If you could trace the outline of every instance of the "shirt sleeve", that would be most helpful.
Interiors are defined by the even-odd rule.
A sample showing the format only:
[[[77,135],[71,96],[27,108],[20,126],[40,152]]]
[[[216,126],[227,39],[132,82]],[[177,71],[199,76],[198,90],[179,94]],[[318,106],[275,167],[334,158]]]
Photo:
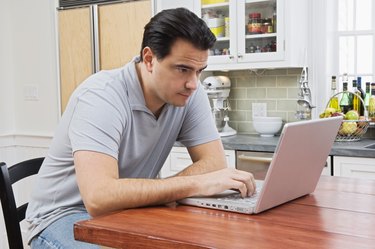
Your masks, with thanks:
[[[69,127],[69,136],[71,143],[73,152],[80,150],[86,150],[104,153],[118,159],[118,155],[124,123],[124,115],[121,115],[120,105],[116,105],[116,98],[107,91],[103,89],[90,89],[78,97],[76,106]]]

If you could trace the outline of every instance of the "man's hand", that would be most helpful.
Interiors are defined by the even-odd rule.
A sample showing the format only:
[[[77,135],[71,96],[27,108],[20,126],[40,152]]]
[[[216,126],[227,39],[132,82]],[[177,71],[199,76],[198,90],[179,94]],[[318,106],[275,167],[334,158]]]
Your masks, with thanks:
[[[254,178],[252,174],[247,172],[229,168],[225,168],[220,170],[196,176],[201,185],[199,191],[199,195],[207,196],[215,194],[231,189],[238,190],[241,194],[242,197],[245,197],[253,195],[256,189],[256,186]]]

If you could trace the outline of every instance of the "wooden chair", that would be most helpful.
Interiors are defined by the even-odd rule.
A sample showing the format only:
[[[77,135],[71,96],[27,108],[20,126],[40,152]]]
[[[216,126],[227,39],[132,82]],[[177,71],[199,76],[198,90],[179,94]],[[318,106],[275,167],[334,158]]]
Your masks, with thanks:
[[[3,213],[8,239],[9,249],[22,249],[23,247],[22,236],[20,226],[20,222],[25,218],[25,214],[28,204],[28,202],[18,207],[16,205],[12,185],[18,181],[23,179],[29,176],[37,174],[43,162],[44,158],[36,158],[21,162],[12,166],[8,168],[6,164],[2,162],[0,164],[0,195]]]

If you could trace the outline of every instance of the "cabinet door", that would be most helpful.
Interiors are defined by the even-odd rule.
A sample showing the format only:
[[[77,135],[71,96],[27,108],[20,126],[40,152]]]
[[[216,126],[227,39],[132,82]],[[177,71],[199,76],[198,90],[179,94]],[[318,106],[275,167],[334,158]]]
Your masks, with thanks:
[[[183,6],[189,3],[189,8],[206,21],[208,25],[217,37],[217,41],[211,51],[208,60],[208,64],[207,71],[220,70],[240,70],[245,69],[299,67],[306,66],[308,60],[307,56],[308,42],[308,18],[309,5],[308,0],[191,0],[185,1],[155,0],[155,10],[159,11],[166,8],[171,8],[165,2],[173,2],[173,7],[178,7]],[[249,15],[259,12],[260,16],[259,24],[262,23],[261,31],[249,30]],[[268,26],[263,24],[268,22]]]
[[[366,179],[375,179],[375,158],[366,158],[352,157],[348,157],[334,156],[334,164],[333,162],[334,174],[336,176],[341,176],[357,178]]]
[[[326,159],[326,163],[323,169],[321,174],[324,175],[330,176],[332,175],[332,171],[331,156],[328,156],[327,161]]]
[[[93,55],[92,50],[93,48],[91,36],[91,11],[89,7],[75,9],[61,10],[58,13],[59,46],[60,81],[61,107],[62,113],[64,110],[71,94],[78,85],[86,78],[93,73]]]
[[[271,61],[283,60],[285,51],[283,46],[284,42],[284,4],[283,0],[267,0],[263,1],[251,0],[245,1],[238,1],[237,7],[238,19],[237,25],[238,31],[238,62]]]
[[[284,41],[284,0],[248,0],[244,1],[232,0],[225,0],[216,2],[212,1],[202,1],[200,16],[206,21],[208,25],[217,37],[217,42],[212,50],[208,61],[209,69],[236,69],[242,67],[248,67],[248,65],[243,63],[247,63],[277,61],[283,60],[285,56]],[[258,17],[254,18],[249,17],[254,15]],[[210,4],[203,4],[206,2],[210,2]]]
[[[186,8],[194,12],[196,12],[196,10],[199,5],[199,0],[154,0],[154,14],[155,14],[165,9],[168,9],[182,7]]]
[[[214,46],[210,51],[210,55],[208,59],[208,65],[223,64],[232,64],[237,63],[237,29],[236,0],[226,0],[224,1],[219,1],[216,3],[213,1],[201,1],[201,6],[197,13],[206,23],[211,30],[216,36],[217,40]]]
[[[206,70],[210,71],[215,70],[240,70],[245,69],[299,67],[307,66],[307,50],[309,45],[308,36],[308,19],[309,8],[308,0],[216,0],[220,2],[229,2],[229,8],[228,14],[229,20],[229,41],[225,41],[225,38],[219,38],[217,44],[219,56],[210,56],[208,66]],[[250,20],[249,16],[253,16],[254,12],[260,14],[261,21],[257,21],[263,23],[261,31],[254,30],[248,26],[249,22],[253,25],[253,19]],[[218,9],[223,8],[224,3],[201,6],[209,10],[211,6]],[[221,49],[229,47],[229,56],[227,57],[220,55]],[[218,44],[225,44],[224,42],[230,44],[226,46]],[[226,11],[220,11],[226,15]],[[215,0],[206,0],[212,2]]]
[[[151,17],[151,4],[150,0],[126,2],[116,4],[104,5],[98,7],[98,14],[100,61],[100,69],[111,69],[121,67],[131,60],[134,56],[139,55],[143,36],[144,27]]]

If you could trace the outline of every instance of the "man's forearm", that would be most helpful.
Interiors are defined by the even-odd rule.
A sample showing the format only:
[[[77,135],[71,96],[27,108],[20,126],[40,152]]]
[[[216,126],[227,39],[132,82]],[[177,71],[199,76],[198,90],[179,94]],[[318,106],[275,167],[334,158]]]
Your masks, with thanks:
[[[255,185],[253,177],[250,173],[229,168],[218,170],[209,173],[190,176],[178,176],[165,179],[113,179],[109,181],[98,184],[90,190],[94,192],[88,200],[86,197],[86,207],[91,216],[95,216],[118,210],[146,206],[164,204],[194,195],[205,196],[215,194],[230,189],[238,189],[242,196],[248,196],[253,194],[255,189]]]
[[[208,143],[188,148],[189,153],[194,163],[176,175],[182,176],[191,175],[197,175],[206,173],[214,171],[228,167],[224,150],[222,143],[220,139]]]
[[[123,209],[162,204],[174,201],[195,194],[199,192],[199,185],[197,179],[194,177],[183,176],[179,177],[174,177],[166,179],[119,179],[109,182],[104,186],[98,186],[94,189],[95,193],[92,199],[87,201],[91,203],[85,203],[88,208],[89,213],[93,216],[99,215],[113,211]]]
[[[177,174],[177,176],[186,176],[197,175],[207,173],[227,167],[227,163],[226,163],[225,157],[224,160],[218,160],[217,158],[213,160],[201,160],[192,164]]]

